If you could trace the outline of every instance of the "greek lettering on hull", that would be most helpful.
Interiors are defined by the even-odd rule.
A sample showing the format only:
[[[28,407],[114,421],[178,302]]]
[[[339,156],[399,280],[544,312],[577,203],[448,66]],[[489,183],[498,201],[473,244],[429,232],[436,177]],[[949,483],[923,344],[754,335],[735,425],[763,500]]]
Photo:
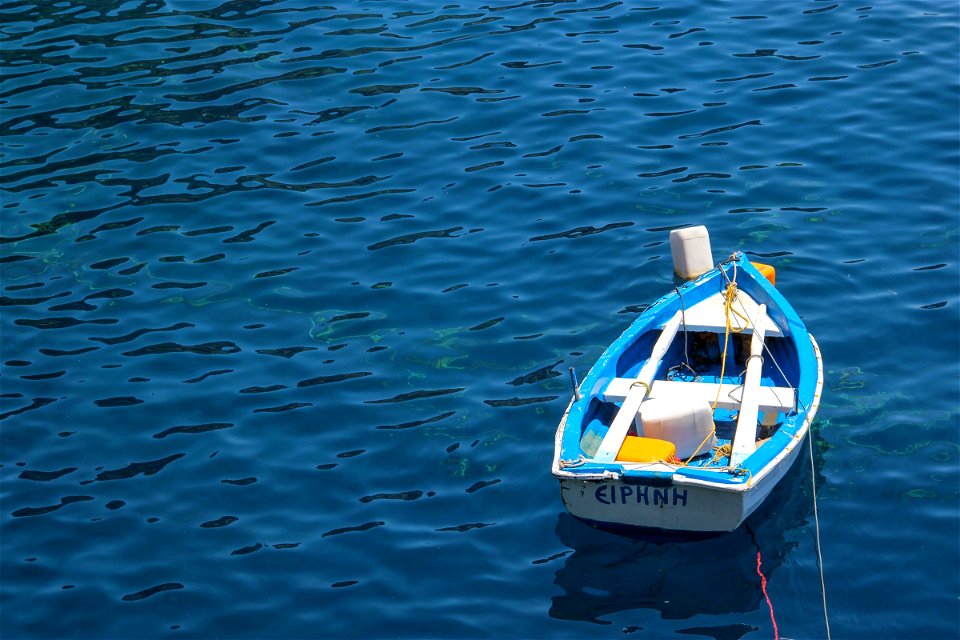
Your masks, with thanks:
[[[674,487],[653,487],[638,485],[599,485],[595,492],[595,498],[598,502],[609,505],[616,504],[639,504],[657,506],[678,506],[685,507],[687,503],[687,490]]]

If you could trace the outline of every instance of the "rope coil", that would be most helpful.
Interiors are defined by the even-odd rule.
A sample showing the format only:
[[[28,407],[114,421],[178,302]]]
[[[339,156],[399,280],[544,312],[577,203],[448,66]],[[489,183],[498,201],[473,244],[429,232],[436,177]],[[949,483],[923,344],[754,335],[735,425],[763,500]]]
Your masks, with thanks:
[[[582,454],[575,460],[571,461],[560,459],[558,465],[562,469],[578,467],[583,465],[589,460]]]

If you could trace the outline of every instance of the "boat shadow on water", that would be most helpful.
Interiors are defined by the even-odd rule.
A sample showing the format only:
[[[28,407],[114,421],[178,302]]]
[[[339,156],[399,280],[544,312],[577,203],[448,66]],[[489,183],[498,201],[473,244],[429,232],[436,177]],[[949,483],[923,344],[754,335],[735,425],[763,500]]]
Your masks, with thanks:
[[[804,455],[745,524],[731,533],[696,535],[593,527],[565,512],[559,515],[556,531],[562,543],[573,550],[556,574],[555,582],[564,592],[551,600],[550,616],[557,619],[588,622],[605,625],[613,623],[603,617],[616,613],[637,609],[658,610],[664,620],[684,620],[699,615],[720,615],[749,613],[758,610],[763,600],[760,575],[756,572],[758,551],[762,553],[762,569],[767,581],[782,564],[804,534],[795,532],[812,524],[813,513],[809,457]],[[724,636],[739,637],[743,634],[728,628]]]

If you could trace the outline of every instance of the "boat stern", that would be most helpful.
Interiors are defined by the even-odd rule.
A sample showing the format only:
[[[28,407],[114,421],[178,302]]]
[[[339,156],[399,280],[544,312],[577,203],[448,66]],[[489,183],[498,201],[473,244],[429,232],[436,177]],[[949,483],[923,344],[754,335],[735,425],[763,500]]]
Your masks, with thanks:
[[[661,530],[699,532],[722,532],[735,530],[749,514],[745,507],[745,493],[736,491],[723,491],[697,486],[686,486],[671,480],[633,483],[617,479],[584,480],[573,478],[560,479],[561,496],[567,509],[573,515],[588,522]]]

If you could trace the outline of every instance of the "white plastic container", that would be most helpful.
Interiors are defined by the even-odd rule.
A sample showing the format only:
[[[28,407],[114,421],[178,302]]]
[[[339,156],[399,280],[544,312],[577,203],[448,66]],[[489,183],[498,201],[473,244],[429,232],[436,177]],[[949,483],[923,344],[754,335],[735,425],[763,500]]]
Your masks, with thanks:
[[[670,245],[675,271],[682,279],[693,280],[714,267],[708,231],[704,225],[679,229],[670,231]]]
[[[687,459],[699,449],[698,455],[709,453],[716,442],[716,436],[712,433],[714,429],[713,413],[709,402],[678,402],[649,398],[641,405],[640,414],[643,436],[665,440],[674,443],[676,447],[676,456],[681,459]]]

